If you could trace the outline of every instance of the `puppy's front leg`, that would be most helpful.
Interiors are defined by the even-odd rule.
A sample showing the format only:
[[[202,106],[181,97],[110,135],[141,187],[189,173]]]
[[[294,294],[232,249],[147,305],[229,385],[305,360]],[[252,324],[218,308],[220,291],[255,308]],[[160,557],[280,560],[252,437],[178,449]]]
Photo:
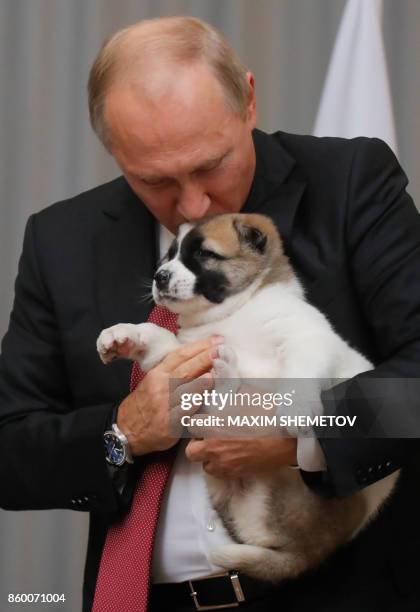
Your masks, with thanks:
[[[120,323],[102,331],[97,340],[97,350],[102,361],[106,364],[118,358],[124,358],[138,361],[142,370],[146,372],[156,365],[170,352],[176,349],[180,344],[175,335],[167,330],[152,323],[132,324]]]
[[[241,381],[237,364],[237,356],[233,348],[229,346],[223,345],[218,347],[218,358],[213,361],[214,387],[218,394],[225,393],[236,392],[240,385]]]
[[[215,378],[221,378],[230,379],[239,378],[239,374],[237,366],[237,357],[234,349],[229,346],[223,345],[218,347],[218,358],[214,360],[213,365],[213,369]]]

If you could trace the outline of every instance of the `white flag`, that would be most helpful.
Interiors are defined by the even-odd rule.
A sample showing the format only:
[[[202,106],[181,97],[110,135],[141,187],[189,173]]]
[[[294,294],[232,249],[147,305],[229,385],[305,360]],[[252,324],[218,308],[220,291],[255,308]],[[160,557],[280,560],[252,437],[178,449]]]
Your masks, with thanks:
[[[335,136],[348,137],[365,136],[382,138],[397,154],[397,144],[390,90],[382,31],[382,0],[348,0],[336,39],[313,132],[317,136]]]

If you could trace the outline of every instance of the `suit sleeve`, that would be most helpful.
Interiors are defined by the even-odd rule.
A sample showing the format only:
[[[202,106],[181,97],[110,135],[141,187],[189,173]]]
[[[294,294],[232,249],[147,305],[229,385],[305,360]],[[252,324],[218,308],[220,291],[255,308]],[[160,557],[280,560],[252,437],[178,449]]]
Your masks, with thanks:
[[[31,216],[27,225],[15,288],[15,297],[8,330],[3,340],[0,361],[0,476],[2,485],[0,489],[0,507],[9,510],[19,510],[64,508],[114,514],[121,510],[122,501],[115,488],[104,457],[103,434],[112,403],[106,403],[74,409],[59,332],[52,304],[38,267],[34,233],[35,216]]]
[[[325,413],[330,415],[357,416],[356,430],[342,433],[337,432],[337,437],[319,440],[327,462],[327,472],[315,474],[302,473],[305,481],[322,495],[346,496],[380,479],[399,468],[419,462],[420,413],[420,216],[405,189],[408,181],[392,151],[380,140],[363,138],[358,141],[349,182],[347,209],[347,244],[350,272],[362,312],[374,340],[374,351],[378,357],[375,369],[362,374],[322,394]]]

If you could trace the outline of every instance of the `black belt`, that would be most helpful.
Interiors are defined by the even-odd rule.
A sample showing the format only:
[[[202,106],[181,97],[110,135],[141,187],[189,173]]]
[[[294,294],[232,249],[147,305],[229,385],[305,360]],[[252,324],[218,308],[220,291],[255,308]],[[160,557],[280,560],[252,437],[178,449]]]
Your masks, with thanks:
[[[185,607],[191,607],[191,610],[203,611],[239,607],[241,603],[259,599],[273,592],[275,587],[271,583],[260,581],[235,571],[231,571],[179,583],[166,583],[151,585],[151,602],[156,606],[160,601],[170,603],[174,606]]]

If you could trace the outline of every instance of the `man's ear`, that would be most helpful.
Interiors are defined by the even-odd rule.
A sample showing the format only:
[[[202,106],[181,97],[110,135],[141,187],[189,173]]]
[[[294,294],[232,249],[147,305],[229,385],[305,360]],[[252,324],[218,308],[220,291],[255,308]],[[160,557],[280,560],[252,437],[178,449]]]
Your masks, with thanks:
[[[252,130],[256,127],[256,105],[255,84],[255,80],[253,75],[251,72],[247,72],[246,76],[248,81],[249,87],[249,95],[247,105],[247,116],[246,120]]]
[[[260,253],[264,253],[265,251],[267,240],[267,235],[265,234],[259,229],[251,225],[247,225],[236,219],[233,222],[234,227],[238,235],[240,242],[249,246]]]

